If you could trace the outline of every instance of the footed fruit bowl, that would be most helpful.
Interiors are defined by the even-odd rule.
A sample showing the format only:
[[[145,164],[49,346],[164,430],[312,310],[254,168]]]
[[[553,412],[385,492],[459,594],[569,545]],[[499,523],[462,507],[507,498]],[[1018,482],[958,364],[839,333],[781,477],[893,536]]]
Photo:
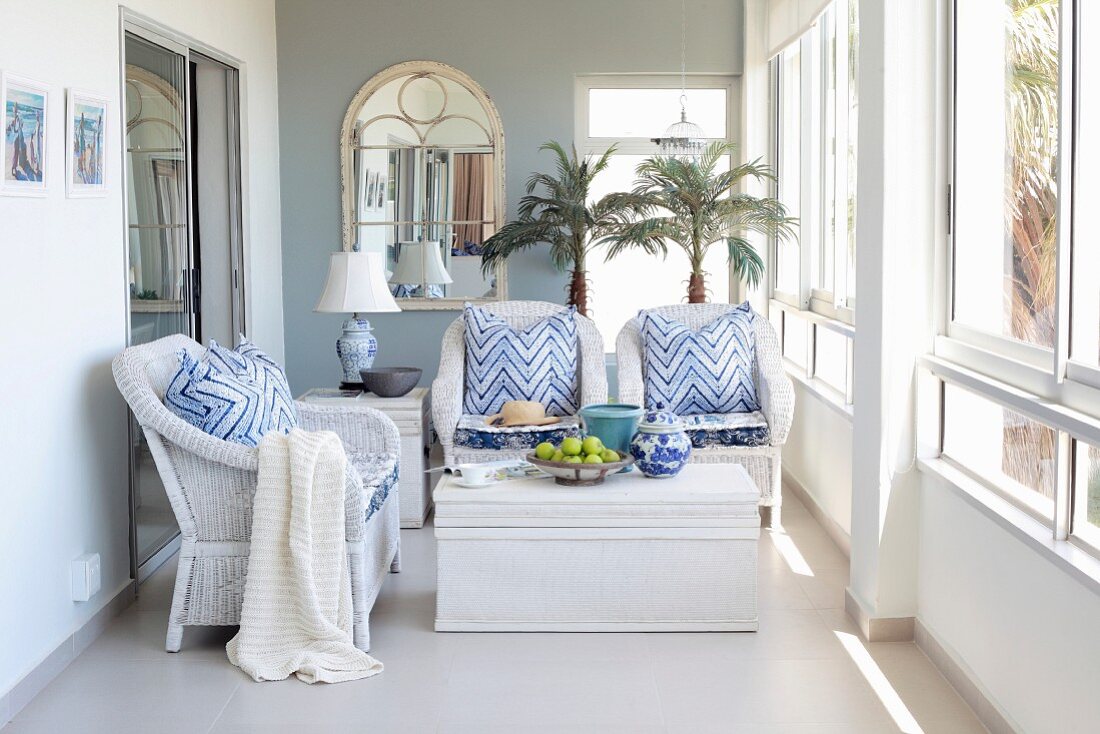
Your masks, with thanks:
[[[540,459],[535,453],[531,452],[525,457],[526,461],[538,467],[555,478],[555,483],[565,486],[595,486],[603,483],[607,475],[615,473],[633,464],[635,459],[629,454],[622,457],[621,461],[601,463],[573,463]]]

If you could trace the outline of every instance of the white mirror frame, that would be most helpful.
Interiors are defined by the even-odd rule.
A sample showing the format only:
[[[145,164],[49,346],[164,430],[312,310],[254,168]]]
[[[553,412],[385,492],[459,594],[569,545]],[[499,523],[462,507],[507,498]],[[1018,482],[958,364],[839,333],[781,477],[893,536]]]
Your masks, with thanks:
[[[389,67],[370,78],[357,92],[349,105],[340,132],[342,224],[342,250],[352,251],[354,240],[353,223],[356,219],[354,209],[354,155],[357,144],[355,138],[359,114],[370,97],[386,84],[404,76],[428,73],[451,80],[465,87],[480,103],[489,121],[495,168],[494,203],[496,231],[503,227],[506,208],[505,195],[505,150],[503,125],[495,105],[482,87],[464,72],[441,62],[421,60],[400,63]],[[501,262],[496,269],[496,296],[492,298],[425,298],[401,298],[398,302],[403,310],[461,310],[465,302],[479,303],[507,300],[507,265]]]

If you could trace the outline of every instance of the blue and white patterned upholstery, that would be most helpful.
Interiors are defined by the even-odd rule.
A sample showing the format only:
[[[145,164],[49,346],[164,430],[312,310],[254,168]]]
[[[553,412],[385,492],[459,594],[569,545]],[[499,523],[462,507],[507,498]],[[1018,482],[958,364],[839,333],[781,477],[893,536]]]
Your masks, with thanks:
[[[348,455],[348,461],[361,477],[365,493],[369,495],[365,516],[368,521],[380,509],[398,482],[399,459],[396,455],[387,453],[353,453]]]
[[[292,394],[283,367],[243,336],[236,349],[230,350],[212,340],[205,359],[221,371],[229,373],[239,378],[251,380],[259,385],[263,391],[267,430],[274,430],[284,433],[297,426],[298,418]]]
[[[734,308],[695,332],[683,324],[654,312],[642,311],[639,315],[645,352],[645,404],[647,408],[661,407],[682,416],[718,413],[752,412],[760,409],[754,382],[755,340],[753,323],[756,316],[747,302]]]
[[[771,436],[767,421],[763,413],[758,410],[749,413],[704,414],[683,416],[686,432],[694,448],[723,447],[757,447],[769,445]]]
[[[485,416],[497,413],[505,402],[512,400],[539,401],[545,408],[548,416],[574,415],[578,407],[578,387],[577,328],[574,308],[565,309],[520,331],[513,328],[504,319],[476,306],[466,304],[464,312],[464,328],[466,375],[463,413]]]
[[[558,445],[564,438],[581,434],[579,419],[575,416],[564,416],[559,423],[542,426],[515,426],[507,427],[486,425],[485,416],[468,414],[461,417],[454,435],[454,445],[472,449],[484,449],[517,451],[532,449],[540,443],[547,441]]]
[[[255,447],[270,427],[265,421],[266,414],[264,407],[265,395],[259,384],[221,371],[209,362],[196,360],[184,349],[178,353],[180,366],[168,385],[164,399],[165,406],[173,413],[192,425],[215,437]]]

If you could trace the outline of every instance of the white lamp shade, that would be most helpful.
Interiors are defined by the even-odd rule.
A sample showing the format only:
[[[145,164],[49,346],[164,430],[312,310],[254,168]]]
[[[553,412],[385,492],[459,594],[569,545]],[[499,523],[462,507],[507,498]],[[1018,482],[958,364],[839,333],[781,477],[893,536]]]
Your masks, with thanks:
[[[400,311],[385,280],[386,272],[382,254],[370,252],[335,252],[330,255],[329,271],[324,289],[314,311],[329,313],[371,313]]]
[[[397,262],[389,282],[395,284],[449,284],[453,282],[442,261],[439,241],[427,242],[402,242]]]

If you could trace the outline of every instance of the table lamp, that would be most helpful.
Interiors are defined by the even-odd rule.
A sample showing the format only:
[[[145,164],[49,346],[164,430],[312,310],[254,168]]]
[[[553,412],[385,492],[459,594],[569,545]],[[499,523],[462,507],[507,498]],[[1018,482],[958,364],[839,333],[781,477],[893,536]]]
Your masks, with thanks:
[[[336,349],[343,371],[342,388],[361,387],[360,370],[371,368],[377,352],[377,341],[367,320],[359,317],[361,313],[396,312],[400,310],[386,283],[383,257],[380,253],[343,251],[331,253],[327,281],[314,311],[324,313],[352,313],[352,317],[344,322],[342,336],[336,341]]]
[[[444,266],[438,241],[414,242],[400,242],[400,249],[393,273],[389,281],[392,285],[408,285],[416,287],[422,287],[430,285],[446,285],[454,282]],[[426,287],[424,295],[428,295]]]

